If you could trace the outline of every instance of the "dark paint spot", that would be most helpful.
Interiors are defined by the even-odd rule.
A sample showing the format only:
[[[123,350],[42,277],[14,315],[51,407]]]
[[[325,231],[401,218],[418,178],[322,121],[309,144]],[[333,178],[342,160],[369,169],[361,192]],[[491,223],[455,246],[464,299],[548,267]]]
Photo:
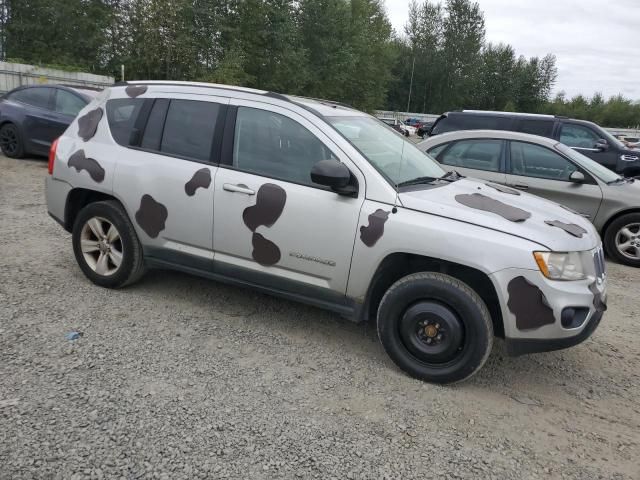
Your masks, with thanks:
[[[545,222],[547,225],[560,228],[569,234],[575,237],[582,238],[583,235],[587,233],[587,230],[575,224],[568,224],[557,220],[551,221],[547,220]]]
[[[261,186],[258,191],[255,205],[245,209],[243,213],[243,220],[246,226],[253,232],[260,226],[263,225],[270,228],[278,219],[282,213],[286,202],[286,191],[277,185],[268,183]]]
[[[522,222],[531,217],[531,213],[516,207],[511,206],[487,196],[479,193],[475,193],[471,194],[461,194],[455,196],[456,201],[468,207],[497,214],[512,222]]]
[[[264,237],[258,233],[253,233],[252,240],[253,249],[252,254],[255,261],[264,266],[272,266],[279,262],[281,258],[281,252],[277,245]]]
[[[105,177],[105,171],[95,159],[86,157],[84,150],[79,150],[71,155],[68,160],[68,167],[73,168],[78,172],[85,169],[94,181],[99,183],[103,181]]]
[[[360,237],[364,244],[369,247],[373,247],[382,236],[384,232],[384,225],[390,213],[380,209],[377,209],[376,211],[368,216],[369,225],[360,227]]]
[[[593,283],[589,285],[589,289],[592,293],[594,297],[593,304],[597,312],[604,312],[607,310],[607,306],[602,299],[602,295],[597,288],[596,283],[597,282],[593,282]]]
[[[536,329],[546,325],[555,323],[555,318],[546,298],[541,290],[522,276],[518,276],[511,280],[508,285],[508,289],[509,299],[507,304],[509,309],[514,315],[516,319],[516,327],[520,330],[527,330]]]
[[[131,85],[126,87],[125,91],[128,96],[132,98],[135,98],[145,93],[146,92],[148,87],[145,85],[141,85],[137,86],[135,85]]]
[[[165,223],[168,216],[167,208],[162,204],[154,200],[152,196],[146,194],[142,196],[139,210],[135,213],[135,218],[138,224],[149,237],[156,238],[161,231],[165,229]]]
[[[207,168],[203,168],[197,171],[196,171],[192,178],[185,185],[185,191],[188,196],[194,196],[197,188],[201,188],[206,189],[210,187],[211,181],[211,171]]]
[[[98,125],[103,115],[103,111],[100,107],[90,111],[78,119],[78,136],[86,142],[94,136],[97,130]]]
[[[494,189],[503,193],[519,196],[520,192],[519,191],[502,185],[491,183],[486,183],[486,185]]]

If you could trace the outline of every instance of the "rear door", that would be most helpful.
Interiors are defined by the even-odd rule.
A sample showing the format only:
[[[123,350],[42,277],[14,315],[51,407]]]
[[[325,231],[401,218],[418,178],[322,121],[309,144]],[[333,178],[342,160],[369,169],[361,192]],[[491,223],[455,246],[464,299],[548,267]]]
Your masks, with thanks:
[[[594,219],[602,200],[602,191],[591,175],[557,152],[541,145],[517,141],[510,141],[508,151],[508,167],[507,184],[513,187],[569,207],[590,219]],[[569,180],[570,175],[577,170],[585,175],[585,183],[575,183]]]
[[[182,94],[160,94],[154,99],[112,99],[107,102],[107,113],[113,138],[124,147],[118,150],[118,165],[114,182],[114,193],[122,200],[134,225],[147,256],[158,260],[201,269],[211,269],[213,256],[213,236],[214,180],[220,155],[220,145],[228,99],[222,97]]]
[[[505,141],[500,139],[469,139],[450,142],[444,146],[440,145],[428,152],[438,160],[447,171],[455,170],[465,176],[477,178],[503,184],[507,181],[504,169],[504,149]]]

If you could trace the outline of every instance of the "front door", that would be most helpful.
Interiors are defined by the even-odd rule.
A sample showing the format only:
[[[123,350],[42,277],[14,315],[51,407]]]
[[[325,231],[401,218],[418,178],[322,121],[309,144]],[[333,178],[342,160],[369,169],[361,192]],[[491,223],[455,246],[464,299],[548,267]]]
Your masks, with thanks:
[[[524,142],[510,141],[510,173],[507,177],[507,185],[564,205],[593,220],[599,208],[602,198],[601,189],[589,174],[556,152],[542,146]],[[585,183],[575,183],[570,180],[571,173],[580,170],[585,176]]]
[[[281,290],[294,290],[299,294],[341,296],[345,293],[360,209],[364,200],[364,178],[355,166],[322,131],[302,116],[287,109],[254,101],[232,100],[238,108],[231,107],[225,132],[224,157],[215,180],[214,231],[215,267],[218,272]],[[333,158],[343,161],[357,179],[360,187],[356,197],[340,196],[330,189],[311,183],[310,169],[316,162]]]
[[[603,151],[601,148],[596,148],[596,143],[604,138],[594,130],[583,125],[567,122],[563,122],[560,131],[560,142],[572,148],[597,162],[614,171],[616,170],[618,161],[618,154],[616,151],[615,146],[611,145]]]

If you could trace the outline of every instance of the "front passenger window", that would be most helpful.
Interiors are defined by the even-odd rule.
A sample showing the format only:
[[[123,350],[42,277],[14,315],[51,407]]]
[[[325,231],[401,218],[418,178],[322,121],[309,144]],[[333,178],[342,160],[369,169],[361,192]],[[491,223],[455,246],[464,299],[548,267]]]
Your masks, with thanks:
[[[335,158],[329,149],[307,129],[292,119],[273,112],[245,107],[239,107],[237,112],[233,156],[233,166],[239,170],[296,183],[312,185],[310,174],[312,166],[319,161]]]
[[[599,139],[599,137],[590,129],[581,125],[571,124],[563,124],[560,136],[560,142],[571,147],[592,149]]]
[[[518,175],[556,180],[569,181],[570,175],[577,170],[576,166],[557,153],[545,147],[528,143],[512,141],[511,144],[511,167],[513,175]]]

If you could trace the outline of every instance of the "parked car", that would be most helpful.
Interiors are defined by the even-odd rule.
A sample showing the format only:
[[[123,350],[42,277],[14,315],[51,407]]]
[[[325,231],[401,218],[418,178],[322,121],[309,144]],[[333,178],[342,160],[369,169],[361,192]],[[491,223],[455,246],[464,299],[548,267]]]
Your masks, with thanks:
[[[395,130],[407,137],[415,133],[415,129],[412,127],[404,124],[404,122],[394,118],[380,118],[380,120],[388,125]]]
[[[135,82],[110,88],[84,108],[63,135],[52,146],[45,192],[49,214],[69,231],[77,264],[89,280],[102,287],[119,288],[140,279],[146,267],[171,268],[327,308],[355,321],[375,319],[382,345],[396,364],[415,378],[442,383],[464,380],[479,370],[489,355],[495,334],[504,338],[512,355],[565,348],[587,339],[597,327],[606,308],[606,279],[600,238],[590,222],[549,201],[525,194],[515,195],[498,186],[445,173],[439,165],[373,117],[341,104],[247,89],[189,82]]]
[[[46,156],[53,140],[61,135],[66,129],[80,110],[85,107],[98,92],[96,90],[58,85],[48,85],[44,86],[25,86],[16,88],[0,97],[0,147],[5,156],[19,158],[29,154]]]
[[[430,122],[426,121],[428,122],[424,122],[418,127],[417,131],[417,135],[421,138],[423,138],[428,135],[428,133],[431,129],[433,126],[433,122]]]
[[[506,130],[532,134],[555,139],[589,157],[613,171],[622,175],[631,177],[640,175],[640,150],[630,148],[595,123],[558,116],[502,112],[466,110],[446,113],[437,119],[429,133],[433,135],[454,131],[483,129],[488,130]]]
[[[640,183],[631,178],[623,178],[578,152],[555,140],[517,132],[476,130],[452,132],[436,136],[418,144],[418,148],[438,160],[446,170],[455,170],[464,175],[479,178],[538,195],[571,208],[591,220],[602,237],[605,249],[610,257],[623,264],[640,268]]]

